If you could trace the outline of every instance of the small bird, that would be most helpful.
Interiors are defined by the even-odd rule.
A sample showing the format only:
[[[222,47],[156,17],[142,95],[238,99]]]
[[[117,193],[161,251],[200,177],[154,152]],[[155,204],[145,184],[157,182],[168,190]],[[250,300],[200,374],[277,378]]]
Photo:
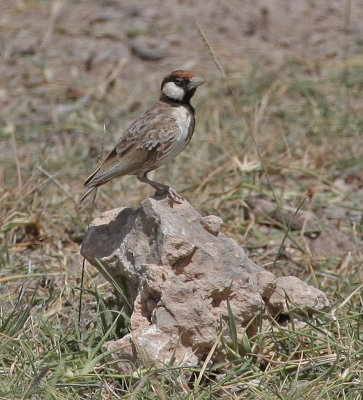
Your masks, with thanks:
[[[183,151],[189,143],[193,135],[195,124],[195,111],[190,102],[198,87],[206,81],[202,77],[195,76],[193,72],[184,70],[176,70],[167,75],[162,81],[160,98],[158,103],[137,118],[122,135],[117,145],[106,157],[99,167],[86,179],[84,186],[88,189],[79,202],[80,205],[88,195],[100,186],[117,177],[128,175],[136,175],[139,180],[152,186],[158,195],[166,193],[172,202],[180,202],[184,199],[170,186],[147,179],[147,174],[175,157]]]

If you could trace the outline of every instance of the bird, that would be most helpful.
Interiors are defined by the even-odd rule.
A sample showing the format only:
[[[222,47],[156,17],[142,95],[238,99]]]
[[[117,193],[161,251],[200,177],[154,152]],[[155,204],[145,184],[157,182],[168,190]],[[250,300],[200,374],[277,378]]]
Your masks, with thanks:
[[[90,193],[94,192],[99,187],[115,178],[127,175],[136,175],[141,182],[149,184],[156,190],[155,195],[167,194],[172,203],[181,203],[184,199],[173,188],[165,184],[150,180],[146,174],[173,159],[185,149],[193,136],[195,125],[195,111],[190,102],[198,87],[205,83],[204,79],[187,70],[175,70],[163,78],[161,85],[159,102],[142,114],[124,131],[116,145],[99,166],[85,181],[84,185],[87,190],[78,203],[79,206]]]

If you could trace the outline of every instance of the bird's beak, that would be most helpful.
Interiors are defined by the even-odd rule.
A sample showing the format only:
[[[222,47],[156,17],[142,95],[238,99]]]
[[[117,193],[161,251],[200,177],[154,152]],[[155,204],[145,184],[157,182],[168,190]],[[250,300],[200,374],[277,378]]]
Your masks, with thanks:
[[[189,84],[188,85],[188,90],[191,90],[196,88],[206,82],[203,78],[197,76],[193,78],[192,78]]]

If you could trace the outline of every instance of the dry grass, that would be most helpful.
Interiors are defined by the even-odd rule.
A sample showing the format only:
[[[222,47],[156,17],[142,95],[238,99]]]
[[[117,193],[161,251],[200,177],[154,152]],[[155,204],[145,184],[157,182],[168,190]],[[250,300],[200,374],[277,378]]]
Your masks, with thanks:
[[[194,102],[198,115],[198,127],[190,148],[167,168],[162,168],[155,173],[161,181],[170,182],[198,209],[205,213],[216,213],[225,220],[225,230],[245,247],[256,262],[278,275],[292,274],[317,285],[329,296],[333,307],[300,329],[286,328],[271,319],[270,328],[245,339],[245,352],[229,365],[206,364],[198,369],[185,371],[168,365],[161,368],[146,364],[131,376],[120,376],[102,348],[103,341],[122,336],[127,331],[127,319],[120,311],[120,296],[109,294],[111,285],[103,280],[92,267],[86,266],[82,283],[79,244],[93,215],[75,210],[74,203],[80,197],[82,180],[95,166],[106,148],[116,141],[117,132],[154,99],[156,94],[130,82],[122,86],[117,75],[127,58],[116,63],[108,75],[89,84],[73,78],[57,81],[54,66],[40,63],[35,56],[27,65],[28,85],[6,83],[0,122],[1,171],[0,216],[0,398],[109,399],[113,398],[174,399],[359,399],[362,391],[362,314],[363,156],[362,117],[363,62],[361,56],[353,54],[343,60],[288,59],[274,65],[265,64],[226,69],[227,82],[216,73],[208,87],[199,93]],[[281,205],[290,204],[297,208],[305,200],[303,208],[314,210],[331,204],[344,212],[336,220],[337,229],[351,245],[338,253],[313,254],[305,231],[287,232],[287,225],[261,216],[247,215],[245,198],[264,195]],[[136,205],[151,193],[150,189],[127,177],[100,190],[93,216],[103,210],[122,205]],[[82,290],[82,306],[78,308]]]

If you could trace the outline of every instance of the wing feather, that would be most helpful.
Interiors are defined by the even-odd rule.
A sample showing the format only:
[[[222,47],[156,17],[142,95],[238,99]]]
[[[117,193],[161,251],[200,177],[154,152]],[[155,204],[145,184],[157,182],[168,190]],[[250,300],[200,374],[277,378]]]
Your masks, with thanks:
[[[175,119],[165,109],[160,111],[160,103],[136,119],[123,134],[115,148],[109,153],[101,164],[94,173],[89,176],[85,182],[85,187],[96,187],[101,185],[116,177],[131,174],[137,174],[143,171],[147,172],[155,168],[160,165],[160,161],[169,153],[179,140],[181,135],[181,131]]]

